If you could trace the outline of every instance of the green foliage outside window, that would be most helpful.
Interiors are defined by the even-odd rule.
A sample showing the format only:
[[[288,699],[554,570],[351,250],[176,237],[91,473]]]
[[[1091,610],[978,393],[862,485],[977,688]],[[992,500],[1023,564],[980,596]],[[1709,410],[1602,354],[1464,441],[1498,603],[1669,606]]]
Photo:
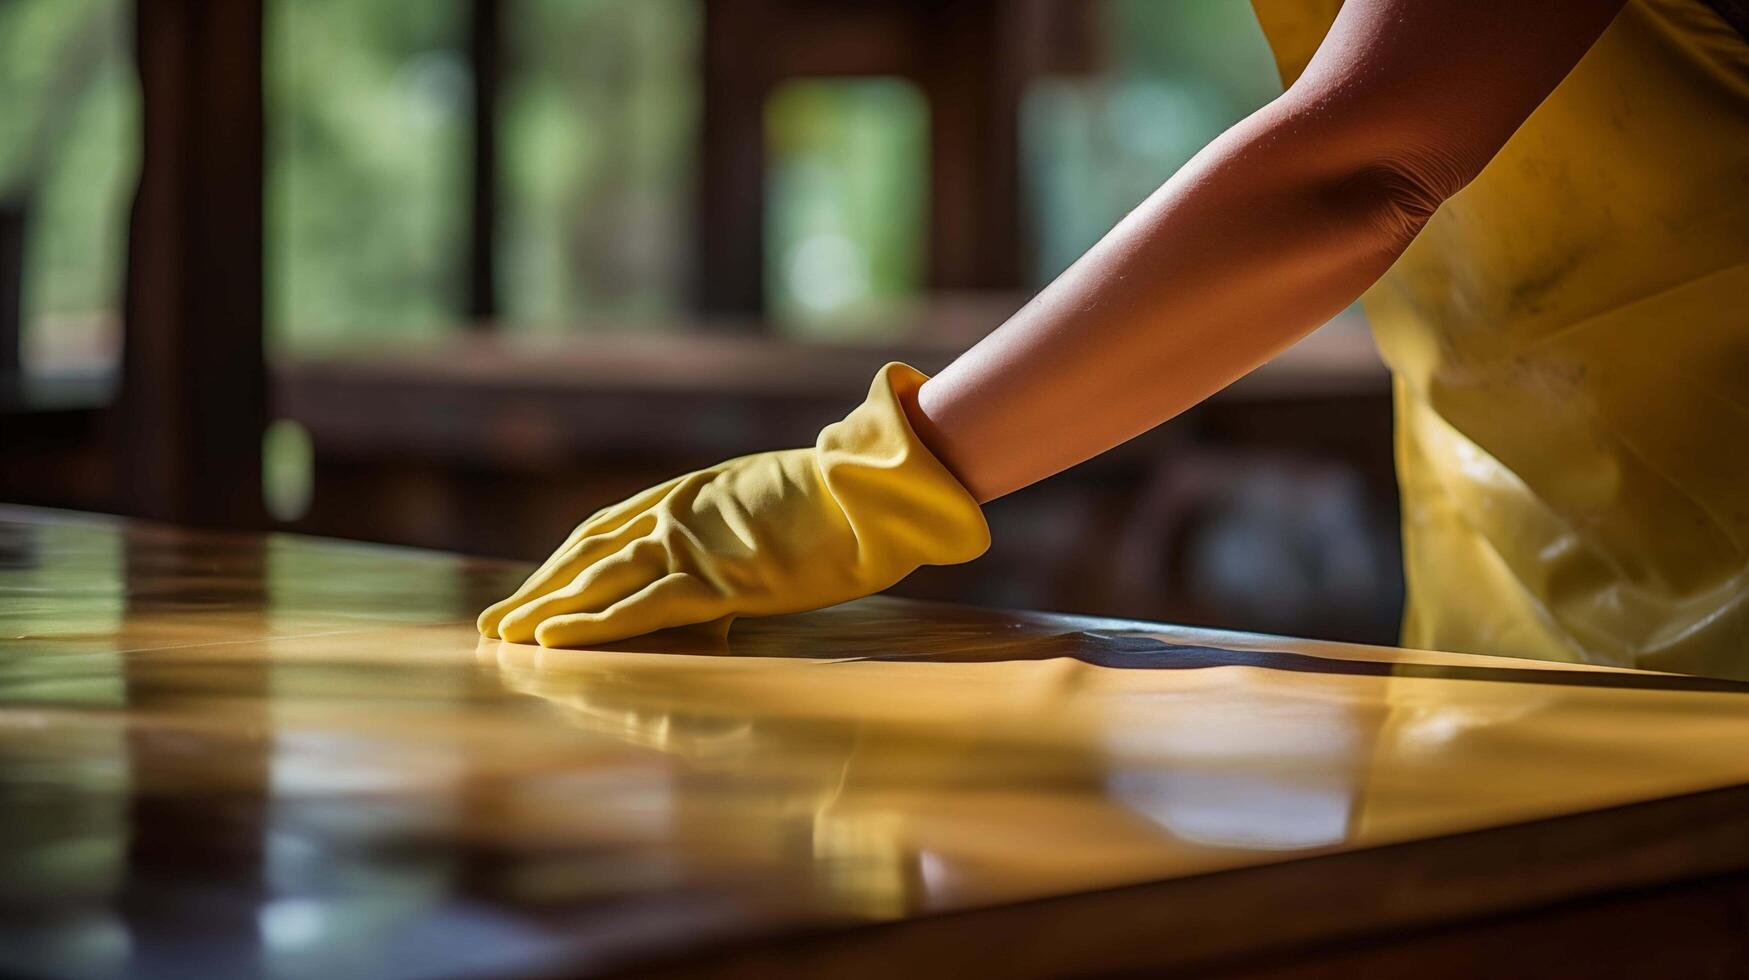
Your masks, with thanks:
[[[538,329],[586,329],[608,325],[644,328],[671,318],[683,307],[692,227],[692,179],[701,96],[697,66],[701,12],[699,0],[516,0],[505,5],[506,71],[499,152],[502,176],[498,288],[507,326]]]
[[[1023,121],[1023,150],[1030,205],[1038,238],[1035,277],[1041,285],[1059,273],[1213,138],[1281,92],[1275,65],[1249,4],[1230,0],[1105,0],[1101,7],[1104,34],[1112,59],[1109,72],[1091,79],[1048,79],[1028,94]]]
[[[457,326],[463,304],[472,83],[465,52],[466,7],[457,0],[270,0],[266,36],[268,156],[267,209],[267,315],[271,341],[280,346],[305,349],[432,337]]]
[[[10,0],[0,4],[0,219],[21,227],[23,248],[21,317],[26,365],[34,368],[99,367],[113,358],[125,252],[127,211],[137,170],[138,89],[132,71],[128,4],[120,0]]]
[[[816,337],[859,335],[903,322],[880,315],[920,291],[928,209],[928,106],[915,85],[897,78],[862,78],[796,81],[776,91],[766,106],[768,164],[766,230],[766,299],[775,316],[790,333]]]

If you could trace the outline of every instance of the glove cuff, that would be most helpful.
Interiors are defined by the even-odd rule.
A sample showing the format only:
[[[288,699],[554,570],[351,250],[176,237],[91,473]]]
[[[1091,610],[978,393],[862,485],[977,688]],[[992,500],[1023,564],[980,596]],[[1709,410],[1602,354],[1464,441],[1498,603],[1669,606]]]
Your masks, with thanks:
[[[814,446],[822,478],[858,541],[859,559],[878,578],[890,578],[881,589],[923,564],[957,564],[983,555],[990,543],[990,533],[978,502],[916,436],[903,405],[928,378],[911,366],[894,361],[883,367],[873,380],[866,400],[844,419],[823,429]]]

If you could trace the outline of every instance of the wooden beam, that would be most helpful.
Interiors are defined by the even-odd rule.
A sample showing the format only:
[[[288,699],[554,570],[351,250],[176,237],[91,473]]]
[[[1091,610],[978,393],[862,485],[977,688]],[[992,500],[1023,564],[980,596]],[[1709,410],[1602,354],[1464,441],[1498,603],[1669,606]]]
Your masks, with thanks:
[[[129,234],[121,424],[121,508],[136,514],[196,524],[256,527],[265,521],[261,490],[261,438],[266,416],[266,373],[263,352],[263,161],[262,0],[136,0],[136,55],[141,86],[142,122],[141,170]]]

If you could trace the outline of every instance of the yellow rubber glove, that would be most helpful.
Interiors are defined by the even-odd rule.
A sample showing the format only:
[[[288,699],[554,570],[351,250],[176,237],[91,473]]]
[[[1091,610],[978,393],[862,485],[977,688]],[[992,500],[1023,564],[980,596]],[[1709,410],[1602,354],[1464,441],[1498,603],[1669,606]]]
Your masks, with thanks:
[[[878,372],[865,402],[843,419],[822,430],[813,448],[748,455],[673,480],[592,515],[513,595],[482,612],[478,626],[486,637],[553,647],[577,647],[629,637],[668,627],[809,610],[867,595],[890,587],[920,565],[960,563],[977,557],[989,547],[989,532],[977,502],[915,436],[900,402],[927,379],[908,365],[891,363]]]

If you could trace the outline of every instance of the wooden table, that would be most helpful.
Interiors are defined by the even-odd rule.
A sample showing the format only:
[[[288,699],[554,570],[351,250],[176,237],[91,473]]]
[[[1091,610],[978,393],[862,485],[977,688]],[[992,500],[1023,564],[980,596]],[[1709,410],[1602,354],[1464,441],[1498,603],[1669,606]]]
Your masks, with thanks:
[[[639,974],[669,976],[1043,976],[1136,973],[1212,976],[1745,975],[1749,961],[1749,685],[1684,677],[1225,634],[1143,623],[869,600],[810,615],[738,624],[726,642],[675,632],[609,651],[547,651],[477,639],[470,616],[515,583],[518,567],[289,536],[216,535],[13,508],[0,519],[0,975],[380,977]]]

